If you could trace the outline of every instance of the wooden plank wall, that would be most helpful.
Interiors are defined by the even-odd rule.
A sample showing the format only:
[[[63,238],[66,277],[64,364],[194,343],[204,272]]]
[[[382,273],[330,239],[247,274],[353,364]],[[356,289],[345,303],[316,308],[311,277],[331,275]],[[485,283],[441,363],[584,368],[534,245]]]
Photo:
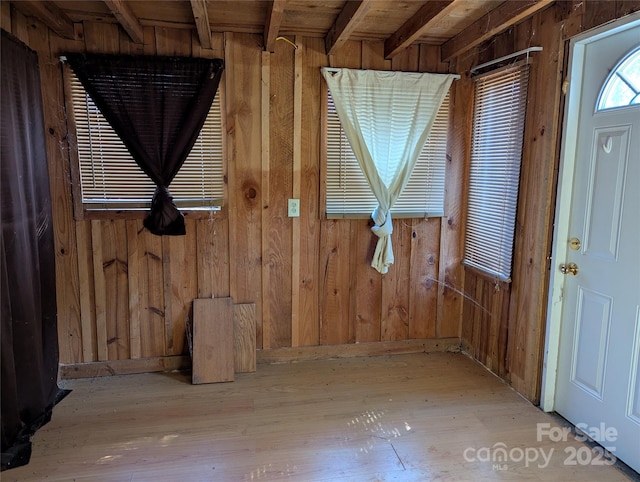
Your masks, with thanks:
[[[542,46],[544,51],[533,54],[530,82],[517,217],[512,284],[497,283],[470,269],[465,270],[464,285],[465,296],[461,332],[463,348],[534,403],[539,403],[542,369],[553,217],[554,213],[562,113],[562,95],[561,88],[564,77],[566,42],[570,37],[640,9],[639,2],[581,2],[568,1],[557,3],[466,54],[457,62],[462,63],[475,56],[481,63],[532,46]]]
[[[287,358],[282,349],[311,347],[314,358],[325,345],[333,355],[341,351],[328,345],[369,347],[378,341],[382,351],[400,349],[413,340],[461,339],[466,350],[535,403],[539,398],[550,245],[560,129],[561,84],[566,38],[638,9],[638,2],[598,2],[562,1],[447,64],[440,63],[437,46],[413,46],[390,61],[383,59],[383,42],[349,42],[330,58],[325,55],[322,39],[289,37],[299,48],[278,40],[274,54],[263,53],[261,36],[234,33],[214,34],[212,50],[201,50],[194,30],[146,26],[143,45],[133,44],[117,25],[91,22],[76,25],[76,40],[62,40],[35,19],[25,17],[6,2],[1,3],[2,26],[39,53],[54,215],[60,361],[76,367],[85,362],[108,362],[107,373],[185,366],[184,320],[193,298],[230,296],[238,303],[256,303],[256,347],[265,349],[261,359]],[[142,217],[122,215],[74,218],[70,157],[59,54],[65,51],[112,52],[218,57],[226,59],[223,102],[226,113],[227,204],[219,213],[203,216],[187,215],[187,237],[159,238],[142,229]],[[452,90],[452,114],[448,155],[445,218],[394,220],[394,247],[397,262],[384,277],[368,266],[375,242],[367,220],[325,220],[320,214],[323,201],[321,153],[324,85],[318,68],[327,65],[358,68],[456,72],[463,74]],[[543,45],[532,70],[517,227],[513,283],[497,284],[460,267],[464,224],[464,191],[469,144],[472,83],[467,73],[471,65],[532,45]],[[286,203],[289,197],[301,198],[301,218],[288,218]]]
[[[415,46],[390,61],[383,60],[384,42],[350,42],[333,58],[326,57],[322,38],[289,37],[299,48],[278,40],[274,54],[262,53],[262,36],[235,33],[213,34],[214,50],[200,50],[195,30],[145,27],[143,45],[134,45],[116,24],[92,22],[76,24],[76,40],[62,40],[34,18],[26,18],[3,2],[3,27],[17,34],[39,54],[43,86],[56,232],[60,358],[62,364],[76,365],[89,362],[108,362],[107,371],[133,371],[137,367],[179,366],[187,352],[184,323],[194,297],[232,297],[235,303],[255,303],[257,347],[265,350],[374,342],[399,342],[397,349],[428,346],[421,339],[459,340],[459,314],[463,308],[457,289],[446,292],[438,289],[442,255],[459,257],[459,253],[441,246],[441,219],[399,219],[394,221],[395,264],[384,278],[369,266],[375,242],[368,220],[327,220],[322,218],[321,125],[325,87],[319,68],[325,65],[385,69],[448,71],[449,66],[439,62],[439,47]],[[226,61],[223,102],[226,113],[227,203],[219,213],[186,216],[186,237],[156,237],[143,228],[141,215],[105,214],[74,217],[70,177],[73,147],[67,144],[62,69],[58,56],[67,51],[221,57]],[[287,200],[295,196],[301,198],[301,217],[287,217]],[[459,200],[449,194],[447,204],[456,213],[461,212]],[[457,158],[454,170],[461,171],[465,160]],[[437,309],[441,302],[454,307],[452,311]],[[395,347],[385,344],[379,349],[385,352]],[[461,185],[450,192],[461,193]]]

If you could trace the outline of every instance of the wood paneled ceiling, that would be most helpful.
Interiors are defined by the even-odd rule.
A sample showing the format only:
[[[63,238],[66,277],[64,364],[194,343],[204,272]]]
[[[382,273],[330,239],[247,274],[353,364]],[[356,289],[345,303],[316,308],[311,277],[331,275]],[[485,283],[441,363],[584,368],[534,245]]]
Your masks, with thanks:
[[[277,36],[297,36],[324,37],[327,54],[333,54],[346,40],[380,40],[385,42],[385,57],[390,58],[414,43],[441,45],[442,60],[446,60],[467,50],[551,4],[554,0],[324,0],[317,1],[309,0],[102,0],[57,0],[53,1],[21,0],[10,3],[28,16],[36,16],[62,37],[73,38],[75,30],[74,23],[89,21],[118,23],[135,43],[142,43],[144,26],[157,26],[196,29],[203,48],[211,48],[211,32],[236,32],[263,34],[265,50],[273,51]]]

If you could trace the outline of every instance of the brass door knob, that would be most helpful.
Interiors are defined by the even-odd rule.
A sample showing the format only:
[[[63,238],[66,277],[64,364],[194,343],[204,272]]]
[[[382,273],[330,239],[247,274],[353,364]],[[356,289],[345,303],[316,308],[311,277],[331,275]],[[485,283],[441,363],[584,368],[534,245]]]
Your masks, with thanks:
[[[559,268],[562,274],[566,274],[577,275],[579,270],[578,267],[576,263],[571,262],[565,265],[566,264],[561,264]]]

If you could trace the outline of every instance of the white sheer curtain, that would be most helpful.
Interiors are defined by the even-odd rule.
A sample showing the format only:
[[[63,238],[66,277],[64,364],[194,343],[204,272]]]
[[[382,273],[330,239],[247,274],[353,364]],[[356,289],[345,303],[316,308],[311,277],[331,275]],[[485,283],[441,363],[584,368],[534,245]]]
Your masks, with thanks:
[[[371,265],[382,274],[386,273],[394,260],[391,242],[392,224],[390,210],[408,181],[430,131],[439,108],[453,80],[459,76],[451,74],[414,73],[400,72],[326,68],[321,70],[331,92],[340,121],[360,166],[379,204],[371,216],[375,224],[371,229],[379,238]]]

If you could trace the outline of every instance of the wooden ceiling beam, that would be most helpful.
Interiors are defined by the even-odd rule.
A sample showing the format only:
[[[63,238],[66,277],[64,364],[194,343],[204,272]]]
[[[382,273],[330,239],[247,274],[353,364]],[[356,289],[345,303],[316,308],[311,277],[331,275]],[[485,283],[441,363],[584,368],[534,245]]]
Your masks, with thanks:
[[[401,26],[398,30],[385,40],[384,55],[386,59],[390,59],[408,47],[420,37],[427,32],[432,20],[444,9],[451,4],[455,0],[446,0],[442,1],[430,0],[422,6],[418,12]]]
[[[24,0],[19,2],[13,2],[11,3],[27,16],[33,16],[37,18],[58,35],[63,38],[70,39],[75,39],[75,31],[72,20],[56,5],[50,1],[44,1]]]
[[[446,61],[465,52],[498,34],[515,24],[523,20],[552,4],[556,0],[508,0],[475,22],[453,38],[442,44],[441,49],[441,61]]]
[[[275,44],[284,15],[285,6],[288,0],[272,0],[270,4],[270,8],[268,9],[264,32],[264,39],[265,51],[273,52],[275,48]]]
[[[142,44],[144,37],[143,28],[127,3],[123,0],[103,0],[109,9],[134,43]]]
[[[212,49],[212,37],[207,8],[207,0],[190,0],[193,14],[196,26],[200,44],[203,49]]]
[[[325,49],[327,55],[331,55],[342,45],[347,41],[350,35],[364,18],[373,4],[372,0],[353,0],[347,2],[325,37]]]

